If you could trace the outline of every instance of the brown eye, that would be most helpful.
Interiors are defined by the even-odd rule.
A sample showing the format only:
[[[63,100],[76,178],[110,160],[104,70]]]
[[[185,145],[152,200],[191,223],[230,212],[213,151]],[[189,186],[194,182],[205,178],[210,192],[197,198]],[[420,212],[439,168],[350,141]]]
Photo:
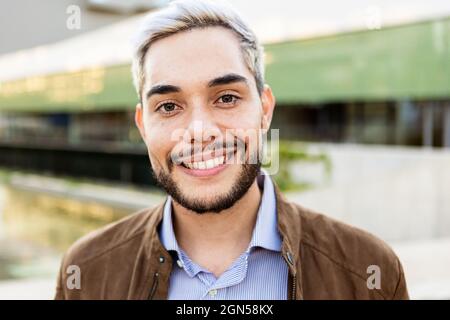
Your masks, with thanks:
[[[179,108],[175,103],[171,102],[165,102],[167,103],[162,103],[156,110],[156,112],[158,112],[163,115],[167,116],[172,115],[178,111],[179,109]]]
[[[219,104],[220,103],[229,104],[234,104],[239,98],[236,96],[231,94],[227,94],[222,96],[218,99]]]
[[[234,101],[234,97],[231,95],[225,95],[222,97],[222,101],[225,103],[230,103]]]
[[[162,105],[161,108],[163,108],[165,112],[170,112],[174,111],[176,106],[175,105],[174,103],[166,103]]]

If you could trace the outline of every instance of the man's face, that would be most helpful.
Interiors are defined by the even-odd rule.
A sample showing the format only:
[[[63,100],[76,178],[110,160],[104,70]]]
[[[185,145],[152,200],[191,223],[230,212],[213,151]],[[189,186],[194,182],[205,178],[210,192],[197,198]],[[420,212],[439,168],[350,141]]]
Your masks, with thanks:
[[[268,129],[273,111],[274,101],[270,88],[266,86],[263,93],[259,96],[253,75],[246,66],[237,36],[233,32],[222,27],[210,27],[181,32],[154,42],[145,56],[145,83],[142,89],[142,106],[138,104],[135,117],[136,123],[147,146],[152,168],[159,183],[181,205],[196,212],[218,212],[231,206],[242,197],[254,182],[260,165],[259,161],[248,163],[250,155],[255,155],[261,147],[259,137],[260,129]],[[256,144],[250,142],[252,135],[248,133],[255,132],[258,139]]]

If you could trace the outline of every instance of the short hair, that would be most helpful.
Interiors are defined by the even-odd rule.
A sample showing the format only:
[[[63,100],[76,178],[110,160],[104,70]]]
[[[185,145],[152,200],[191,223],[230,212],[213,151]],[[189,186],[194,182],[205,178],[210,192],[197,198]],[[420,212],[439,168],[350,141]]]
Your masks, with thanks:
[[[215,0],[178,0],[170,3],[169,6],[151,13],[144,18],[140,28],[134,39],[132,67],[133,82],[140,100],[142,103],[142,91],[145,80],[145,76],[144,67],[146,54],[153,43],[158,40],[180,32],[197,28],[203,28],[211,26],[222,26],[234,32],[238,37],[245,64],[254,76],[258,92],[261,96],[264,86],[264,51],[253,31],[249,28],[237,11],[226,2]]]

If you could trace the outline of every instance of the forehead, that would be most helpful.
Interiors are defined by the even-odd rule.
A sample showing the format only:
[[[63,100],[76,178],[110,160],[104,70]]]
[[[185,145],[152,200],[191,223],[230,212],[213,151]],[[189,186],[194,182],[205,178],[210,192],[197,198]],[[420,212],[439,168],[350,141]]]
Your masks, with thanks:
[[[220,27],[211,27],[194,29],[187,31],[183,31],[159,40],[152,44],[145,57],[145,65],[144,69],[146,82],[144,88],[159,83],[166,83],[175,84],[181,86],[192,84],[199,82],[206,82],[215,77],[228,73],[236,73],[245,76],[250,82],[252,75],[245,63],[238,38],[233,31],[227,29],[219,26]]]

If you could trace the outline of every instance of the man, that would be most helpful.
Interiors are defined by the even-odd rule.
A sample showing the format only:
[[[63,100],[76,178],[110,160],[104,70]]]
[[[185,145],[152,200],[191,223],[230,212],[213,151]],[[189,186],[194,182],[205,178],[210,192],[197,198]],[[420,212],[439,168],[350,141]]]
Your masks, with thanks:
[[[152,168],[157,180],[169,195],[165,202],[155,208],[143,210],[83,238],[71,247],[63,259],[56,295],[58,299],[406,299],[408,295],[403,271],[399,260],[387,245],[370,234],[336,221],[287,201],[264,170],[260,169],[261,134],[269,129],[275,103],[270,87],[264,84],[263,53],[255,35],[232,8],[216,1],[178,1],[146,18],[137,37],[133,68],[134,82],[140,99],[135,112],[135,122],[147,147]],[[79,270],[80,286],[68,288],[67,284],[72,274],[66,270],[74,266]],[[255,132],[256,142],[248,136],[247,132]]]

